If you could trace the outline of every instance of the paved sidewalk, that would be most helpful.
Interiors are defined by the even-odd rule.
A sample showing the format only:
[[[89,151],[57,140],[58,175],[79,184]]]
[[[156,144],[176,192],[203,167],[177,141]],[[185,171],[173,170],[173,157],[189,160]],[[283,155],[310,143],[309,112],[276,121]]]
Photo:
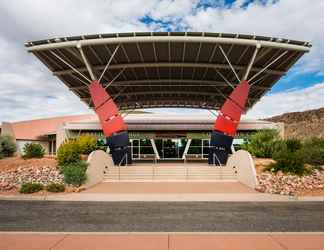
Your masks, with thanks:
[[[185,250],[197,250],[201,249],[208,250],[240,250],[244,249],[249,250],[310,250],[322,250],[324,247],[324,233],[260,233],[212,233],[208,234],[168,233],[158,233],[154,234],[150,233],[112,233],[108,234],[104,233],[92,233],[88,234],[84,233],[73,233],[69,234],[51,233],[0,233],[0,250],[43,250],[47,249],[60,250],[104,250],[108,249],[119,250]]]
[[[133,201],[138,201],[157,202],[161,201],[178,202],[200,201],[223,202],[276,202],[289,201],[287,202],[296,201],[324,201],[324,196],[300,196],[302,197],[280,195],[261,193],[189,193],[98,193],[82,192],[80,193],[56,194],[44,196],[26,195],[0,195],[0,200],[36,200],[59,201],[105,201],[110,202]]]
[[[97,185],[84,191],[84,193],[132,193],[136,194],[141,193],[157,193],[172,194],[176,193],[180,194],[191,193],[258,193],[255,190],[239,182],[235,181],[217,181],[219,182],[211,181],[202,182],[197,182],[104,182]]]

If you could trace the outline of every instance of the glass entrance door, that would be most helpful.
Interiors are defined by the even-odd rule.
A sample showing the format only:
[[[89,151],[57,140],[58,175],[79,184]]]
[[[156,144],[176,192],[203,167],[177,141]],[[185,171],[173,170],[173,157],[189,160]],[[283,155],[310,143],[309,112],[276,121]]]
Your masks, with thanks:
[[[165,138],[163,139],[155,139],[155,143],[157,148],[157,150],[161,159],[182,159],[182,156],[186,145],[187,139],[183,138],[184,139],[174,138]]]
[[[176,139],[163,139],[163,158],[166,159],[175,159],[179,158],[179,152],[177,142],[179,141]]]

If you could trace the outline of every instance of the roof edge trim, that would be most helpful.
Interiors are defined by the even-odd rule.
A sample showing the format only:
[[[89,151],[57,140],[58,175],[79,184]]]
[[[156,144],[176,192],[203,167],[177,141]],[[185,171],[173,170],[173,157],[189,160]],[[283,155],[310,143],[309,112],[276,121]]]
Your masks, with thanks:
[[[27,43],[26,46],[29,52],[45,50],[54,49],[66,48],[70,47],[83,46],[99,45],[104,44],[135,43],[163,42],[187,42],[208,43],[231,44],[254,46],[260,45],[262,47],[266,47],[282,49],[309,52],[310,48],[307,46],[285,43],[269,41],[234,38],[215,37],[181,36],[146,36],[140,37],[124,37],[104,38],[90,39],[86,40],[70,41],[59,42],[37,45],[32,45],[32,43]]]

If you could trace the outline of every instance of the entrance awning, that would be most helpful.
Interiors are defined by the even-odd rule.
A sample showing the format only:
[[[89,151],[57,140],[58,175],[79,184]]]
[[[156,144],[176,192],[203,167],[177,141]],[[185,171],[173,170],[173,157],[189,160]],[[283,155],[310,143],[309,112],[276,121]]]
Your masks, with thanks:
[[[154,32],[148,33],[139,32],[133,33],[100,34],[58,38],[29,42],[25,44],[27,50],[35,55],[40,60],[72,91],[83,101],[88,105],[92,106],[88,87],[84,84],[85,80],[100,76],[108,62],[112,59],[101,81],[104,86],[110,85],[107,89],[120,109],[163,107],[184,107],[214,109],[218,109],[238,82],[243,79],[250,80],[251,90],[247,106],[250,107],[260,99],[289,69],[303,54],[309,51],[311,45],[306,42],[260,36],[236,34],[192,32]],[[84,77],[80,77],[75,71],[81,72]]]

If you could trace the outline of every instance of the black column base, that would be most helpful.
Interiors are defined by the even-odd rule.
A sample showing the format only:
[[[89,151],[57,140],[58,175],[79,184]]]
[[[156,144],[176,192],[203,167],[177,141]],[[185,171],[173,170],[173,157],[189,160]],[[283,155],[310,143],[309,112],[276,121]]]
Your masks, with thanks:
[[[129,132],[125,131],[112,135],[114,136],[108,137],[107,138],[107,145],[109,146],[113,161],[115,165],[122,166],[128,165],[132,164],[132,158],[130,145],[129,140],[128,133]]]
[[[231,152],[231,148],[233,140],[233,137],[229,136],[217,131],[213,131],[211,135],[210,146],[209,152],[208,163],[214,165],[226,165],[228,158],[228,156]]]

